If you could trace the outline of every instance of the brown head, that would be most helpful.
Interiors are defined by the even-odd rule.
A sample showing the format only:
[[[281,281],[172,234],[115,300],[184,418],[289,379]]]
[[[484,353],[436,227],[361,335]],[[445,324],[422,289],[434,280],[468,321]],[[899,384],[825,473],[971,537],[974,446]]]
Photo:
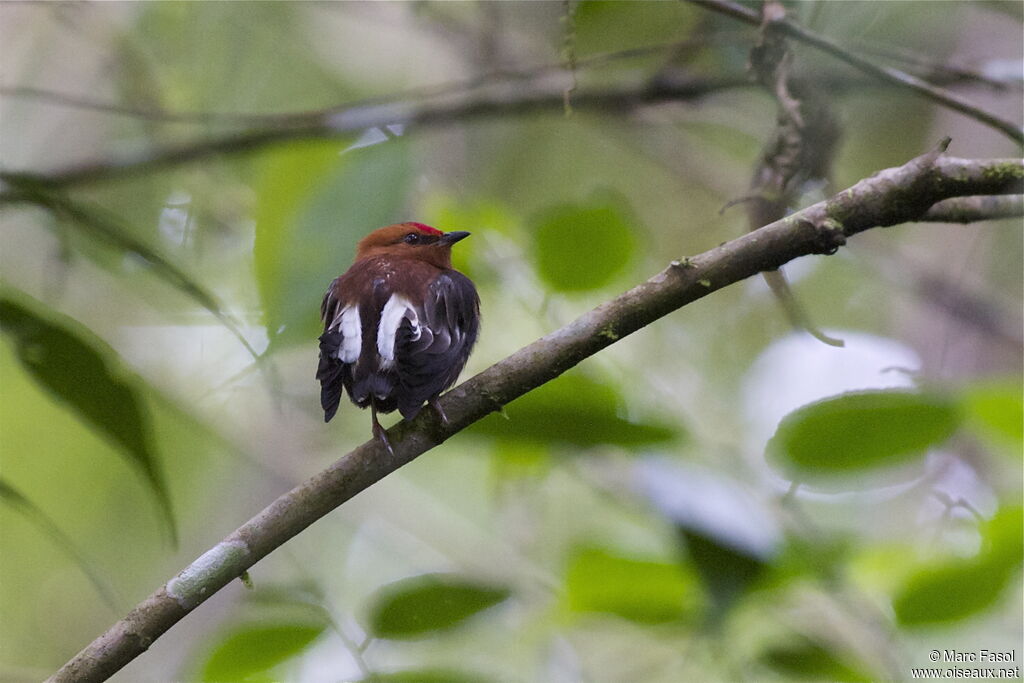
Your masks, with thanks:
[[[357,249],[356,260],[379,256],[387,256],[425,261],[439,268],[451,268],[451,246],[471,233],[461,231],[443,232],[427,225],[415,222],[405,222],[384,227],[373,231],[359,242]]]

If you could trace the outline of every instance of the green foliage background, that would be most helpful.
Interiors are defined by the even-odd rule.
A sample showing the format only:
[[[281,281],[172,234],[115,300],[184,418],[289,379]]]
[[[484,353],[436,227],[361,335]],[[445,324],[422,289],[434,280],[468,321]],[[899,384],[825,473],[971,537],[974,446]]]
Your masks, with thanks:
[[[732,87],[696,100],[601,113],[572,105],[573,98],[667,77],[741,77],[755,33],[683,2],[584,2],[562,2],[114,3],[3,4],[0,8],[0,57],[5,65],[0,138],[3,170],[44,172],[276,125],[274,116],[392,98],[416,104],[433,88],[544,66],[543,72],[499,85],[511,97],[529,93],[577,62],[568,106],[261,147],[75,186],[37,206],[3,205],[0,259],[0,680],[41,680],[160,584],[279,495],[369,437],[369,416],[348,405],[325,427],[313,379],[321,292],[350,263],[356,241],[372,228],[404,219],[473,232],[455,256],[482,291],[484,328],[467,377],[681,257],[704,251],[746,230],[743,208],[718,209],[742,195],[776,117],[773,100],[755,87]],[[797,294],[821,328],[848,340],[848,350],[825,348],[793,330],[759,281],[728,288],[653,325],[486,419],[359,496],[254,567],[251,590],[238,582],[191,614],[114,680],[640,681],[906,678],[935,649],[1018,651],[1021,638],[1021,224],[1011,219],[969,226],[913,225],[866,233],[835,257],[803,260],[789,270]],[[810,28],[866,49],[898,51],[1010,75],[1003,90],[977,83],[953,88],[1020,123],[1021,16],[1015,3],[806,2],[791,8]],[[959,157],[1016,156],[1020,151],[992,130],[900,91],[858,82],[832,100],[845,136],[833,177],[836,189],[917,155],[948,134]],[[796,48],[797,72],[855,79],[856,75],[816,53]],[[18,85],[116,105],[121,114],[17,90]],[[936,276],[984,308],[980,313],[933,294]],[[155,112],[197,113],[173,122]],[[232,329],[261,354],[256,362]]]

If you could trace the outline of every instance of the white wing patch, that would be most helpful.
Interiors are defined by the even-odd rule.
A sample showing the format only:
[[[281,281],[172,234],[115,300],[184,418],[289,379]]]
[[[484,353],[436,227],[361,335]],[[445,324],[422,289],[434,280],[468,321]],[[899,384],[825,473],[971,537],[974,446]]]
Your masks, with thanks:
[[[338,327],[342,337],[342,342],[339,348],[338,357],[341,362],[348,364],[354,364],[358,360],[361,350],[361,321],[358,305],[351,305],[343,309],[338,318]]]
[[[394,354],[397,332],[402,323],[403,319],[408,318],[413,328],[413,340],[418,339],[420,335],[420,328],[417,314],[411,303],[405,298],[397,294],[393,294],[386,303],[381,313],[380,321],[377,333],[377,346],[381,368],[390,368],[394,363]]]

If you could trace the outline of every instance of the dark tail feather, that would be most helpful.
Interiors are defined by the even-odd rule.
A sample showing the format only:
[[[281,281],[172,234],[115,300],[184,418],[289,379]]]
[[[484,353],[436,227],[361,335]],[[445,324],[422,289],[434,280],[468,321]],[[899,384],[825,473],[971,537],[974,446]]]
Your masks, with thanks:
[[[341,334],[326,332],[320,338],[320,357],[316,377],[321,382],[321,406],[325,413],[324,422],[329,422],[335,414],[339,406],[344,383],[343,376],[345,366],[337,358],[337,353],[341,340]]]

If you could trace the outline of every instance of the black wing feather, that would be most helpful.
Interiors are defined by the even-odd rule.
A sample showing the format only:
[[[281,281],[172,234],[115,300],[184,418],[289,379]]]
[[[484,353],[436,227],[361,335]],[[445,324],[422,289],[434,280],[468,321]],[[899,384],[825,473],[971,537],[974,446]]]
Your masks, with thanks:
[[[333,292],[339,279],[335,279],[328,287],[321,304],[321,317],[325,324],[325,330],[319,339],[320,356],[316,376],[321,385],[321,401],[325,422],[329,422],[335,414],[339,406],[343,390],[351,384],[351,368],[338,359],[338,353],[344,337],[338,330],[329,329],[339,312],[340,302]]]
[[[419,319],[419,336],[408,318],[403,321],[396,336],[396,365],[399,383],[398,408],[404,418],[410,419],[416,415],[424,402],[434,399],[455,382],[465,365],[479,333],[479,300],[475,287],[467,277],[454,270],[445,270],[429,285]]]

